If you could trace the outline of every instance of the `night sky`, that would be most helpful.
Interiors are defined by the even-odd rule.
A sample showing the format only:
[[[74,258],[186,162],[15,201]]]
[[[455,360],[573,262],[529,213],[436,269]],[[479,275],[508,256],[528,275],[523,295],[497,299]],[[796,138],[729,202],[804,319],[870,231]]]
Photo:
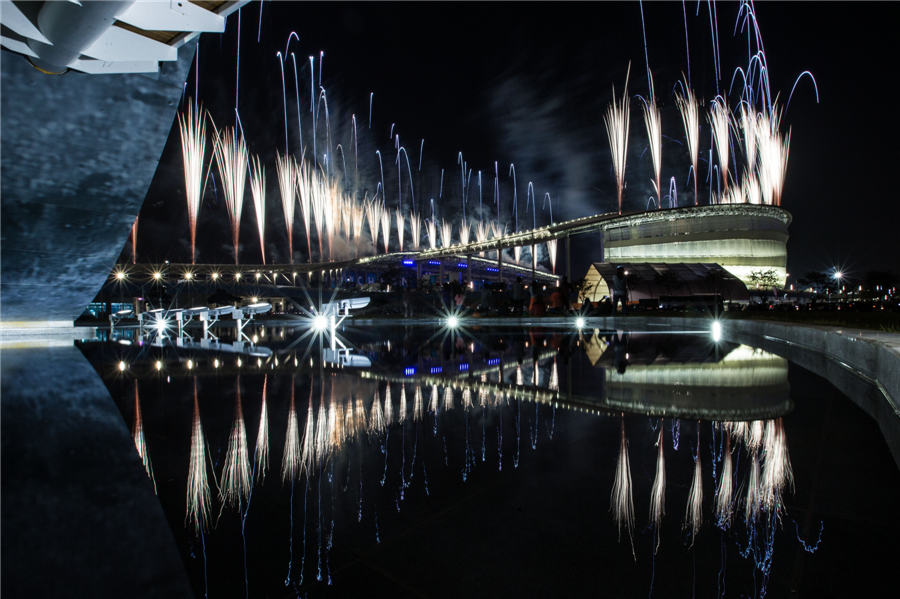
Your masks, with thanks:
[[[527,184],[532,181],[537,199],[537,224],[548,223],[549,211],[542,198],[549,192],[555,221],[616,209],[616,193],[603,117],[614,87],[620,95],[630,60],[631,121],[624,210],[646,206],[652,173],[638,94],[648,95],[640,4],[324,4],[264,3],[261,26],[256,1],[241,9],[238,109],[250,152],[262,156],[268,175],[267,246],[271,261],[286,260],[283,224],[274,168],[274,149],[285,150],[281,76],[275,52],[284,50],[291,30],[300,36],[288,48],[297,58],[303,143],[308,157],[312,152],[309,55],[315,56],[315,83],[318,88],[320,50],[325,52],[322,85],[326,91],[333,149],[340,142],[348,175],[355,174],[350,115],[358,117],[359,192],[372,194],[380,177],[375,149],[382,151],[388,206],[398,203],[396,151],[389,137],[392,124],[410,158],[416,202],[425,217],[431,214],[429,199],[435,198],[437,218],[461,214],[459,152],[473,171],[466,210],[471,216],[479,213],[477,170],[483,171],[483,211],[497,216],[492,202],[494,161],[498,161],[502,219],[512,223],[513,185],[509,164],[515,163],[520,229],[532,224],[533,214],[526,206]],[[799,74],[808,69],[816,78],[820,102],[808,76],[800,79],[782,122],[792,130],[790,157],[782,205],[793,214],[788,269],[793,279],[838,264],[853,277],[874,270],[899,271],[895,237],[897,209],[890,182],[898,161],[898,120],[878,103],[888,99],[898,5],[855,3],[756,3],[767,58],[772,93],[783,107]],[[694,92],[707,102],[717,94],[708,4],[670,2],[643,5],[648,56],[663,117],[663,181],[675,176],[680,206],[693,203],[689,161],[672,93],[677,80],[689,74]],[[142,213],[138,252],[141,261],[186,261],[190,252],[177,126],[173,129]],[[220,127],[234,125],[238,14],[229,17],[225,35],[204,35],[200,43],[199,97]],[[232,261],[224,204],[210,185],[201,208],[198,232],[198,262]],[[718,92],[727,94],[735,67],[747,67],[747,33],[734,33],[739,3],[718,3],[716,9],[721,75]],[[289,150],[299,156],[293,68],[289,57],[285,65]],[[255,221],[248,189],[241,236],[243,262],[258,261]],[[708,200],[706,157],[711,143],[705,118],[701,129],[700,204]],[[584,266],[601,256],[589,239],[581,239],[575,253]],[[320,111],[317,156],[323,157],[324,107]],[[404,204],[411,200],[404,158],[402,180]],[[305,244],[299,222],[295,229],[295,250]],[[331,151],[332,167],[340,172],[341,153]],[[374,92],[372,125],[368,127],[369,93]],[[739,95],[737,82],[728,98],[733,107]],[[185,96],[194,96],[193,67]],[[686,61],[685,12],[691,68]],[[417,168],[423,139],[422,170]]]

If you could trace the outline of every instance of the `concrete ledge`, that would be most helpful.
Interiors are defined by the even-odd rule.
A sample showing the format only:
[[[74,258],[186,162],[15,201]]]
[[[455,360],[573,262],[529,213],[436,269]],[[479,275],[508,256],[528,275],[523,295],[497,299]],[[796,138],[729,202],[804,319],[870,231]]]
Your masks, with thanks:
[[[752,320],[727,319],[722,321],[724,337],[740,340],[745,339],[760,341],[778,341],[811,352],[821,354],[867,379],[884,393],[894,414],[900,418],[900,335],[850,329],[800,325]]]

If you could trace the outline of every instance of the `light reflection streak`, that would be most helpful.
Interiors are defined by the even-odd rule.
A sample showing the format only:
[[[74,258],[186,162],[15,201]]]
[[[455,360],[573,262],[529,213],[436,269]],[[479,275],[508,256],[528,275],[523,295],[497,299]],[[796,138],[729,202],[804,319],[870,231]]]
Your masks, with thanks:
[[[195,533],[199,535],[208,527],[211,502],[211,497],[208,478],[206,447],[200,416],[197,392],[197,379],[193,377],[193,413],[190,456],[186,497],[186,521],[193,529]]]
[[[141,410],[138,384],[138,380],[134,379],[134,425],[132,434],[134,443],[138,454],[144,466],[145,470],[153,485],[154,493],[157,493],[156,483],[154,478],[152,466],[143,430],[143,420]]]
[[[264,480],[266,472],[269,467],[269,445],[268,422],[267,395],[267,382],[268,374],[264,374],[259,425],[254,453],[257,467],[256,475],[258,480]]]
[[[654,526],[656,537],[656,541],[654,549],[654,553],[658,550],[660,541],[660,529],[665,512],[665,495],[666,485],[665,464],[663,432],[664,428],[660,425],[657,441],[657,456],[655,476],[651,490],[650,511],[650,520]]]
[[[624,412],[621,417],[620,430],[620,444],[614,479],[611,494],[611,508],[618,527],[618,538],[621,543],[623,527],[625,529],[629,539],[633,556],[636,560],[633,541],[634,509],[632,491],[632,481],[629,461],[628,446],[625,431]]]

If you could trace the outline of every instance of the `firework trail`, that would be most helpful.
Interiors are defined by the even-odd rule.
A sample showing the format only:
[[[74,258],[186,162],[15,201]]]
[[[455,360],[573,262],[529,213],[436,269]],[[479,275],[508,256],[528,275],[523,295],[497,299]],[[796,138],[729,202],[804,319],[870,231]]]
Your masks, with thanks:
[[[365,412],[363,401],[360,397],[357,397],[355,401],[355,421],[354,430],[356,434],[358,434],[367,429],[366,413]]]
[[[686,91],[686,95],[676,94],[675,98],[678,109],[680,113],[685,133],[685,137],[690,157],[694,181],[694,190],[695,206],[698,202],[698,167],[699,145],[700,121],[699,104],[693,92],[689,87],[685,87]]]
[[[441,229],[441,235],[442,247],[447,248],[452,244],[452,223],[446,220],[442,220]]]
[[[553,273],[555,274],[555,267],[557,256],[558,243],[558,239],[549,239],[546,243],[549,256]]]
[[[240,378],[237,376],[237,390],[236,394],[234,418],[225,457],[222,474],[222,483],[219,493],[219,499],[222,510],[227,505],[238,505],[249,496],[252,477],[248,449],[246,431],[242,411],[242,405],[240,391]]]
[[[471,388],[467,386],[463,388],[462,395],[462,401],[464,410],[467,411],[471,410],[473,407]]]
[[[292,378],[290,400],[282,464],[282,481],[295,480],[299,475],[302,461],[301,456],[298,421],[295,406],[295,397],[293,381]]]
[[[448,386],[444,386],[443,403],[442,407],[445,412],[449,412],[454,408],[453,391],[452,387]]]
[[[757,116],[754,110],[746,102],[742,102],[740,106],[740,124],[744,145],[744,149],[747,163],[745,177],[752,177],[757,161]]]
[[[430,397],[429,407],[429,411],[434,414],[438,412],[439,406],[439,398],[438,389],[437,385],[432,385]]]
[[[385,428],[385,421],[378,390],[376,388],[370,412],[368,427],[369,432],[372,434],[377,434],[383,432]]]
[[[313,191],[312,168],[303,160],[298,164],[291,159],[291,165],[297,181],[298,198],[300,203],[302,217],[304,222],[307,244],[307,251],[308,261],[312,262],[310,225],[312,217],[312,199]],[[293,187],[290,196],[291,205],[290,212],[292,223],[294,210],[293,201]],[[282,188],[282,198],[283,204],[288,201],[287,191]],[[289,244],[292,244],[292,224],[288,234]],[[276,166],[278,166],[278,157],[276,153]],[[281,188],[281,175],[279,175],[279,184]],[[291,260],[293,260],[293,254],[291,248]],[[287,156],[283,160],[288,161]]]
[[[663,428],[660,427],[657,443],[658,451],[655,476],[651,490],[650,509],[650,520],[653,524],[656,532],[656,543],[654,551],[658,550],[660,539],[660,528],[665,512],[665,490],[666,486],[665,465],[663,434]]]
[[[345,432],[343,424],[342,404],[335,400],[334,393],[334,387],[333,383],[330,390],[328,418],[327,424],[329,433],[328,447],[330,451],[336,450],[342,443],[345,438]]]
[[[265,194],[266,190],[265,171],[258,156],[253,156],[250,161],[251,172],[250,181],[251,194],[256,216],[262,260],[262,264],[266,265],[264,236],[265,228]]]
[[[414,210],[410,210],[410,225],[411,239],[413,247],[412,249],[418,250],[420,248],[421,234],[421,228],[422,222],[418,214]]]
[[[724,530],[730,527],[731,522],[733,515],[733,462],[731,452],[731,440],[730,435],[726,430],[725,435],[725,451],[723,457],[723,463],[719,481],[719,485],[716,496],[716,515],[717,525]]]
[[[353,238],[357,243],[353,244],[357,247],[357,253],[359,247],[363,229],[365,222],[365,210],[364,206],[355,201],[351,206],[351,226]]]
[[[415,422],[422,420],[423,414],[423,396],[422,392],[421,387],[417,385],[415,389],[414,395],[414,399],[413,418]]]
[[[692,544],[702,524],[702,500],[703,498],[701,461],[699,427],[698,429],[698,438],[696,455],[694,457],[694,471],[691,486],[689,492],[683,526],[691,531],[691,540]]]
[[[139,395],[138,382],[136,378],[134,381],[134,406],[135,416],[134,425],[132,433],[133,439],[137,452],[152,483],[156,493],[156,485],[151,462],[143,430],[143,423]]]
[[[255,459],[257,467],[257,477],[260,481],[264,479],[269,466],[269,458],[268,451],[269,447],[268,422],[267,399],[267,375],[264,375],[264,380],[262,392],[261,410],[255,449]]]
[[[459,240],[461,244],[465,245],[469,243],[470,233],[470,226],[464,218],[460,223],[459,234]]]
[[[386,255],[389,251],[390,225],[390,212],[382,202],[379,212],[383,242]]]
[[[628,135],[630,124],[630,109],[627,94],[628,80],[630,73],[630,62],[626,76],[626,80],[621,102],[617,102],[615,96],[615,89],[613,85],[613,99],[604,118],[613,162],[613,166],[616,177],[617,187],[618,211],[620,215],[622,211],[622,194],[624,183],[624,177],[627,158],[627,151]]]
[[[308,406],[301,449],[301,460],[302,466],[306,471],[308,476],[311,471],[316,455],[316,446],[315,415],[312,397],[313,391],[311,382],[310,387],[310,391],[308,399]],[[293,377],[291,384],[293,389]]]
[[[757,178],[748,176],[744,178],[741,187],[741,195],[747,203],[758,205],[762,203],[762,193],[759,181]]]
[[[621,533],[624,526],[626,531],[634,554],[633,540],[634,510],[632,491],[632,481],[631,477],[627,443],[625,432],[624,414],[622,414],[620,428],[620,447],[611,495],[611,508],[618,527],[619,541],[621,541]]]
[[[315,460],[318,465],[324,462],[328,449],[329,432],[328,429],[329,424],[327,411],[324,400],[324,396],[321,396],[318,411],[318,415],[315,430]]]
[[[745,438],[745,443],[749,451],[756,452],[761,447],[764,434],[764,425],[762,421],[757,420],[749,424],[748,432]]]
[[[712,129],[713,137],[719,161],[723,189],[727,190],[728,186],[729,154],[729,142],[731,123],[732,119],[725,100],[720,97],[718,97],[712,102],[708,119]]]
[[[193,382],[193,412],[191,444],[186,501],[186,523],[190,523],[194,530],[195,534],[201,534],[208,524],[211,500],[207,468],[206,446],[200,418],[197,390],[196,377]]]
[[[776,105],[771,118],[763,114],[759,115],[757,122],[757,132],[759,163],[758,170],[760,186],[764,203],[771,205],[780,206],[789,153],[790,141],[790,128],[784,137],[778,131],[780,120],[780,114]]]
[[[394,422],[393,412],[393,408],[391,394],[391,388],[389,382],[385,387],[384,412],[384,417],[386,425],[390,426]]]
[[[754,451],[752,454],[752,461],[747,486],[747,491],[745,505],[745,522],[749,523],[756,520],[760,509],[760,502],[761,498],[760,487],[760,471],[758,454]]]
[[[227,128],[217,135],[214,147],[214,152],[225,197],[226,206],[231,224],[234,252],[235,264],[238,264],[238,253],[240,222],[244,197],[244,190],[247,173],[248,159],[246,148],[243,138],[238,136],[235,128]]]
[[[299,175],[297,164],[291,156],[283,156],[275,151],[275,174],[278,181],[278,190],[281,194],[281,208],[284,213],[284,225],[287,230],[288,240],[288,258],[293,265],[294,261],[294,216],[296,180]]]
[[[793,474],[784,431],[782,419],[778,418],[766,422],[765,442],[763,448],[763,462],[761,492],[761,508],[771,513],[781,506],[780,498],[785,486],[791,488],[793,484]]]
[[[661,114],[655,98],[652,75],[648,69],[648,76],[650,84],[650,97],[649,102],[643,100],[644,116],[644,121],[647,132],[654,174],[655,178],[653,182],[654,189],[657,195],[657,209],[661,208],[661,147],[662,143],[661,126]]]
[[[401,384],[400,400],[399,407],[399,417],[398,419],[401,424],[405,422],[407,418],[407,400],[406,396],[405,385]]]
[[[425,221],[429,244],[429,249],[434,250],[437,245],[437,236],[436,227],[434,219],[430,219]]]
[[[365,202],[365,212],[371,239],[373,246],[373,253],[377,253],[377,243],[380,224],[380,216],[379,209],[380,205],[374,197],[373,199]]]
[[[189,102],[187,114],[178,114],[179,131],[183,158],[185,185],[191,244],[191,263],[195,264],[196,228],[203,187],[203,173],[206,143],[206,126],[203,109],[193,109]]]
[[[131,229],[132,258],[132,264],[136,264],[137,235],[138,232],[139,216],[136,216]]]
[[[403,252],[403,244],[405,228],[405,218],[400,208],[397,208],[395,212],[395,216],[398,235],[399,251]]]

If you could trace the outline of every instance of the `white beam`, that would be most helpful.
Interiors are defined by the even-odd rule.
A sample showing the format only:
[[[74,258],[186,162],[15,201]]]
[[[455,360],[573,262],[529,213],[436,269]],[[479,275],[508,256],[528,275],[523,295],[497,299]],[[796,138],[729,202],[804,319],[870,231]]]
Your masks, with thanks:
[[[117,19],[144,30],[151,31],[176,31],[225,32],[225,18],[186,0],[137,0],[121,14],[117,15]]]
[[[177,49],[168,45],[116,26],[111,26],[90,46],[81,52],[82,54],[98,60],[107,61],[175,61],[177,57]]]
[[[154,73],[158,72],[158,61],[109,61],[76,59],[68,65],[71,68],[89,74],[110,74],[133,73]]]

